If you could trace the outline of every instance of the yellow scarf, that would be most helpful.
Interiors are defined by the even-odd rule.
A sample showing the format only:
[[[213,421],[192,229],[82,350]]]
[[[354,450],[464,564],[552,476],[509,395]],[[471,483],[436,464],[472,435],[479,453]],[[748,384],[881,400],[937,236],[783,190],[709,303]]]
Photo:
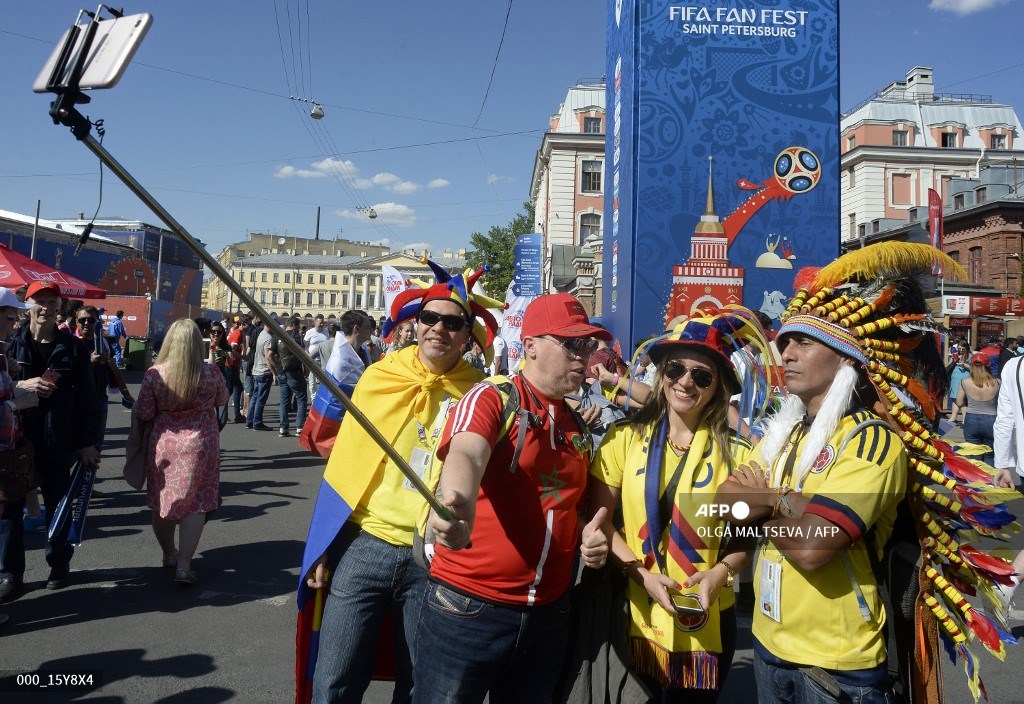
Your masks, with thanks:
[[[665,559],[656,561],[648,534],[647,483],[648,451],[658,451],[660,475],[657,491],[659,498],[680,462],[680,458],[667,448],[661,451],[656,440],[658,427],[637,428],[634,433],[623,433],[621,437],[627,442],[621,499],[625,539],[633,553],[643,559],[647,568],[656,573],[661,572],[660,562],[669,576],[681,585],[693,572],[711,569],[720,557],[721,535],[716,535],[726,524],[720,517],[697,516],[698,507],[712,505],[717,488],[730,474],[730,466],[706,425],[702,424],[698,429],[683,462],[674,502],[679,511],[673,528],[673,516],[661,516],[662,533],[658,548]],[[642,586],[630,580],[629,587],[631,620],[630,631],[634,668],[639,672],[656,678],[663,686],[677,688],[718,689],[718,658],[722,651],[719,611],[734,604],[733,591],[723,589],[708,610],[708,621],[696,630],[683,630],[682,622],[652,601]],[[744,460],[749,446],[742,440],[732,446],[733,466]],[[681,592],[697,594],[697,586]]]
[[[426,369],[418,357],[418,345],[412,345],[397,352],[393,352],[369,367],[360,379],[352,395],[352,402],[368,416],[388,442],[393,444],[410,419],[414,418],[426,428],[433,422],[445,397],[458,400],[484,376],[460,357],[454,368],[441,376]],[[361,503],[367,489],[387,463],[387,455],[363,429],[350,413],[343,420],[323,478],[353,507]]]

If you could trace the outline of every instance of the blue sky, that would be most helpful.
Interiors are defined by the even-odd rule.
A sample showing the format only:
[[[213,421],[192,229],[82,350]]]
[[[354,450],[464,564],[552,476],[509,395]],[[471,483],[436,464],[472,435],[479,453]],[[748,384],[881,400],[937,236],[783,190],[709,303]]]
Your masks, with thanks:
[[[290,0],[129,2],[125,12],[151,12],[155,23],[119,86],[96,93],[82,112],[106,122],[105,146],[188,230],[215,251],[253,230],[311,236],[321,206],[321,235],[439,250],[467,245],[471,233],[507,223],[528,199],[535,152],[550,119],[572,83],[604,75],[605,5],[601,0],[514,0],[499,58],[494,64],[508,7],[505,0],[373,3],[344,0]],[[851,107],[918,64],[933,66],[937,91],[991,94],[995,100],[1024,109],[1024,58],[1017,49],[1024,8],[1021,0],[841,0],[841,107]],[[83,5],[63,0],[19,4],[0,26],[0,95],[3,99],[0,139],[0,209],[32,214],[40,198],[43,218],[63,218],[96,211],[99,186],[97,159],[47,116],[48,96],[31,93],[31,84],[55,42]],[[160,222],[107,172],[100,215]],[[324,105],[325,118],[314,124],[290,95],[311,98]],[[379,218],[370,221],[359,209],[373,206]]]

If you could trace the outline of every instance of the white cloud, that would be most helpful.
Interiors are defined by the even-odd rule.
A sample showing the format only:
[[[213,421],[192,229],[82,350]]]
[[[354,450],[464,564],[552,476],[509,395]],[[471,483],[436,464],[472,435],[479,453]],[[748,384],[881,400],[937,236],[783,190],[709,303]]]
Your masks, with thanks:
[[[929,9],[943,11],[949,11],[962,16],[990,9],[1002,5],[1006,4],[1011,0],[931,0]]]
[[[363,190],[367,190],[374,187],[380,187],[386,190],[400,194],[405,195],[419,191],[423,187],[419,184],[414,182],[404,180],[395,174],[388,172],[381,172],[368,179],[364,178],[355,179],[354,183],[355,187]]]
[[[435,178],[427,183],[427,189],[437,189],[449,186],[450,182],[443,178]]]
[[[380,240],[371,242],[372,245],[388,247],[394,252],[412,250],[418,254],[425,250],[434,254],[436,250],[433,244],[429,242],[416,242],[410,243],[394,241],[389,238],[385,238]]]
[[[289,165],[280,166],[275,172],[274,176],[281,179],[294,178],[328,178],[336,173],[342,176],[354,176],[359,170],[352,161],[341,160],[328,157],[320,161],[312,163],[310,169],[298,169]]]
[[[374,204],[369,207],[377,214],[376,223],[406,227],[411,226],[417,222],[415,210],[405,205],[392,202]],[[369,217],[363,212],[345,209],[335,213],[341,217],[354,220],[365,220]]]
[[[491,185],[500,184],[510,184],[514,182],[514,178],[510,176],[501,175],[497,174],[489,174],[487,178],[487,182]]]

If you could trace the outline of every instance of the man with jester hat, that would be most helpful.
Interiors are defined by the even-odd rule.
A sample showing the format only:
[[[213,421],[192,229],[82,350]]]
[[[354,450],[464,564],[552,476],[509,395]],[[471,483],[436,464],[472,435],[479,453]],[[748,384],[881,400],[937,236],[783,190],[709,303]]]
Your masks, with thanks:
[[[395,703],[410,701],[414,660],[411,649],[427,574],[412,560],[413,528],[426,501],[350,413],[342,421],[318,496],[305,549],[298,596],[300,612],[297,639],[297,702],[360,702],[374,672],[375,649],[388,613],[394,624]],[[356,385],[351,400],[426,482],[434,450],[450,409],[483,376],[462,360],[462,346],[471,337],[488,350],[498,325],[484,307],[496,304],[472,295],[470,289],[485,269],[453,276],[430,261],[438,282],[432,285],[420,282],[394,299],[385,331],[406,321],[416,321],[418,343],[391,354],[367,369]]]
[[[954,449],[931,434],[947,382],[933,322],[919,281],[938,263],[947,277],[963,276],[963,270],[949,257],[926,245],[889,242],[851,252],[823,269],[790,302],[776,338],[789,394],[751,456],[718,491],[718,500],[728,503],[737,524],[759,524],[760,545],[755,576],[754,663],[759,703],[810,702],[895,702],[894,685],[914,704],[940,702],[939,638],[952,658],[962,657],[975,698],[983,690],[968,643],[979,640],[998,657],[1012,639],[953,585],[974,590],[998,607],[995,585],[1008,581],[1013,566],[965,544],[976,535],[1000,536],[1014,519],[1000,504],[1020,494],[994,487],[994,469],[958,456]]]

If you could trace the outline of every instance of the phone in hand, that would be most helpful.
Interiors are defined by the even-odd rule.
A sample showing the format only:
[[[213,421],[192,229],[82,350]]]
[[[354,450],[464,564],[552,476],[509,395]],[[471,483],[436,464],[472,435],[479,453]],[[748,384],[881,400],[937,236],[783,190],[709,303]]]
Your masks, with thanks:
[[[700,603],[699,598],[696,594],[686,594],[673,590],[668,591],[671,602],[676,613],[681,616],[689,618],[701,618],[706,615],[706,611]]]
[[[41,378],[49,382],[56,384],[61,376],[60,372],[56,371],[49,367],[41,376]]]

